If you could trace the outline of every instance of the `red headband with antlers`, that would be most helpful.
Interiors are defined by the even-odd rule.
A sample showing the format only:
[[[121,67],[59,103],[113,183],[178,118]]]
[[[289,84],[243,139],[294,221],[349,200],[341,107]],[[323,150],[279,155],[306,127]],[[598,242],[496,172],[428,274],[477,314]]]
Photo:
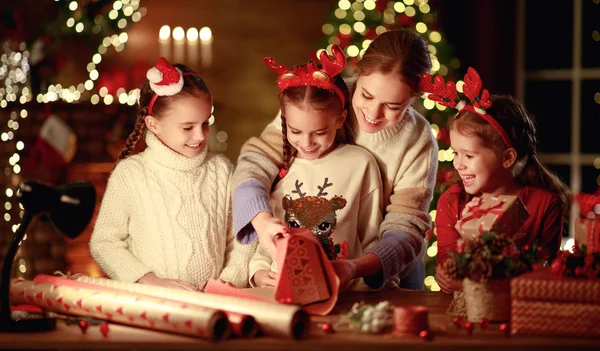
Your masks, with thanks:
[[[344,70],[346,63],[346,58],[341,47],[335,45],[332,47],[333,61],[329,56],[326,51],[322,51],[319,58],[322,64],[323,68],[319,69],[315,62],[309,61],[307,65],[303,66],[296,66],[292,69],[289,69],[283,65],[277,65],[272,57],[265,57],[264,61],[266,65],[278,74],[277,84],[281,92],[290,87],[301,86],[314,86],[320,88],[334,91],[340,98],[343,106],[345,106],[345,98],[343,92],[333,83],[333,77]]]
[[[436,75],[432,81],[430,74],[426,74],[421,77],[419,84],[420,88],[424,93],[425,97],[442,105],[457,109],[460,111],[467,110],[476,113],[489,123],[498,132],[509,149],[514,147],[504,128],[495,119],[485,111],[493,105],[489,99],[490,95],[486,88],[481,91],[482,85],[480,77],[475,69],[469,67],[464,77],[463,94],[468,97],[470,104],[459,98],[455,83],[450,81],[444,84],[444,77]]]

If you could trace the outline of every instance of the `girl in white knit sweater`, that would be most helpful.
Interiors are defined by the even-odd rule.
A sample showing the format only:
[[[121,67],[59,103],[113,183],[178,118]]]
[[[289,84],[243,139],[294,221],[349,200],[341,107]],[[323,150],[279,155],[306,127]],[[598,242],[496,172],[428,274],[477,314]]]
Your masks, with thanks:
[[[212,108],[212,98],[205,82],[185,65],[172,65],[162,57],[156,66],[147,72],[149,81],[141,89],[135,127],[129,138],[109,179],[90,243],[92,256],[108,276],[117,280],[193,290],[201,290],[209,278],[221,279],[239,287],[247,286],[247,266],[256,247],[237,244],[231,229],[230,192],[230,178],[234,168],[225,157],[207,152],[207,138]],[[146,148],[143,152],[128,157],[142,135],[145,135]]]

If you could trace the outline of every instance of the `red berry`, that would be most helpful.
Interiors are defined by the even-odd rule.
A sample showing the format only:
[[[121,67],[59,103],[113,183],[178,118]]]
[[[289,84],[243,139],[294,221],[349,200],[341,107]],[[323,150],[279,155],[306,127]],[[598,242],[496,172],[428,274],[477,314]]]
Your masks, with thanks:
[[[89,321],[85,320],[80,320],[78,323],[79,326],[82,332],[83,333],[85,334],[89,326]]]
[[[509,325],[508,323],[502,323],[499,328],[501,332],[505,333],[507,336],[510,330]]]
[[[104,337],[107,337],[109,332],[110,331],[109,326],[107,322],[102,322],[100,325],[100,331]]]
[[[419,333],[419,337],[423,340],[428,341],[426,340],[431,340],[430,334],[428,330],[423,330]]]
[[[467,334],[471,335],[473,331],[474,327],[474,325],[470,322],[468,321],[464,323],[464,327],[467,332]]]
[[[326,333],[329,334],[333,333],[335,331],[330,323],[324,323],[322,324],[321,325],[321,330]]]
[[[458,330],[459,329],[462,327],[463,322],[463,318],[459,316],[457,316],[453,318],[453,322]]]
[[[488,319],[484,317],[485,318],[481,318],[480,323],[482,329],[486,329],[489,325],[489,321]]]

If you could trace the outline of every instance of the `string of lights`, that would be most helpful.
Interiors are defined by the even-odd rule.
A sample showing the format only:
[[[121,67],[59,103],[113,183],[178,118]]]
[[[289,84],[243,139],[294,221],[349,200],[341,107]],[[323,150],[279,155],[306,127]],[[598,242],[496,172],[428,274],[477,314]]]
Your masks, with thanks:
[[[112,5],[112,9],[106,14],[96,16],[91,24],[78,13],[79,3],[75,1],[70,1],[68,7],[72,14],[65,22],[66,28],[71,28],[77,33],[82,33],[87,26],[92,26],[92,33],[100,33],[100,22],[109,20],[117,22],[116,26],[123,31],[119,33],[104,37],[96,52],[86,66],[90,78],[84,82],[64,88],[61,84],[49,85],[46,93],[40,93],[34,99],[39,103],[52,103],[60,100],[69,103],[74,103],[90,99],[90,103],[97,104],[101,101],[108,106],[113,103],[126,104],[132,106],[136,103],[139,93],[139,88],[128,91],[124,88],[119,88],[114,96],[109,94],[107,87],[100,87],[95,93],[93,90],[100,75],[98,68],[103,56],[111,46],[119,53],[123,50],[128,40],[128,35],[125,29],[130,22],[139,22],[146,13],[146,9],[140,6],[141,0],[116,0]],[[31,51],[27,50],[26,43],[19,43],[18,51],[11,51],[9,41],[3,44],[3,53],[0,57],[0,82],[4,83],[0,88],[0,108],[7,108],[9,103],[18,103],[22,105],[32,101],[34,97],[29,86],[30,64]],[[4,174],[8,180],[14,175],[18,175],[21,171],[19,163],[21,159],[19,152],[25,148],[25,143],[17,138],[17,131],[20,126],[20,121],[28,116],[28,110],[24,107],[14,109],[11,113],[4,130],[0,135],[0,141],[14,143],[15,152],[8,158],[8,164],[4,169]],[[9,181],[4,191],[5,198],[3,219],[10,227],[13,233],[19,228],[18,223],[23,215],[23,208],[16,198],[15,193],[16,185]],[[21,276],[27,272],[27,261],[21,257],[18,261],[18,275]],[[19,217],[14,216],[17,207]],[[22,241],[27,239],[26,233]]]

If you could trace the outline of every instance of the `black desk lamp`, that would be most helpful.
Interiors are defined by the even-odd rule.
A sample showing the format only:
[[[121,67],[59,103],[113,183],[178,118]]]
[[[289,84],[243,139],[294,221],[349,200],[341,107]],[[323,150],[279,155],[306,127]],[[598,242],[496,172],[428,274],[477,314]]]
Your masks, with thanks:
[[[9,246],[4,259],[0,284],[0,331],[12,332],[49,330],[55,328],[55,320],[45,318],[33,318],[13,319],[11,314],[9,293],[12,264],[20,243],[33,217],[42,213],[47,214],[50,221],[57,230],[70,238],[76,238],[84,229],[92,218],[96,200],[95,189],[91,183],[75,183],[54,188],[37,182],[29,181],[24,181],[19,187],[17,194],[24,209],[22,221]]]

